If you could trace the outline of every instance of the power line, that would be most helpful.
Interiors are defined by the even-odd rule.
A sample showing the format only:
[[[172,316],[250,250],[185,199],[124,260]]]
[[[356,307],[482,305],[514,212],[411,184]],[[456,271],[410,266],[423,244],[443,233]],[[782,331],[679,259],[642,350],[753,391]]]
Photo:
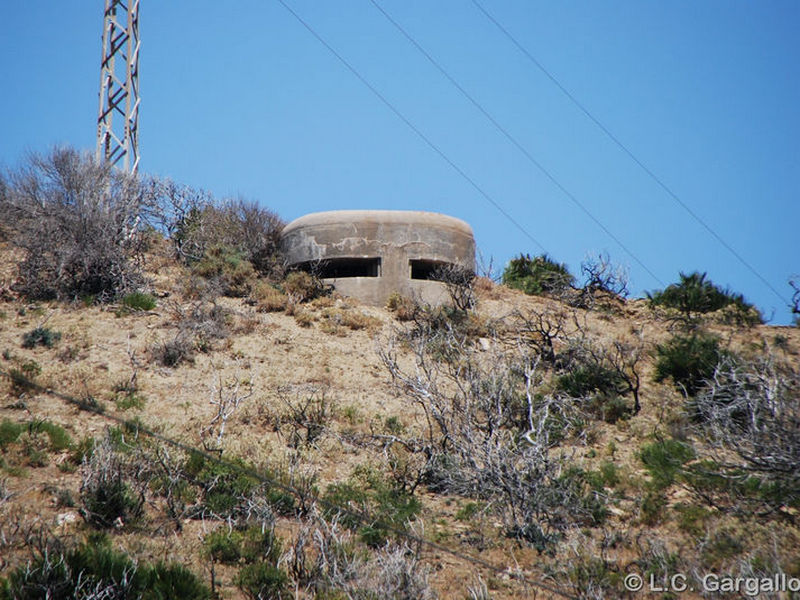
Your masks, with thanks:
[[[611,238],[626,253],[656,281],[663,286],[663,282],[616,236],[567,189],[502,125],[468,92],[457,82],[439,62],[435,59],[394,19],[384,9],[376,0],[369,0],[373,5],[449,82],[476,108],[488,119],[497,130],[501,133],[536,167],[565,195],[585,214]]]
[[[429,138],[417,127],[339,53],[306,21],[283,0],[276,0],[364,85],[387,107],[454,170],[466,181],[486,200],[491,204],[530,240],[546,253],[546,248],[510,214],[451,159]]]
[[[0,376],[4,376],[29,388],[58,398],[76,406],[80,410],[91,413],[123,426],[133,428],[136,432],[188,453],[198,456],[255,479],[263,483],[300,498],[305,497],[329,510],[334,510],[343,515],[356,519],[361,525],[369,526],[380,521],[365,511],[358,511],[337,504],[319,496],[301,492],[293,486],[282,482],[276,477],[239,463],[229,461],[206,451],[173,439],[142,426],[139,422],[135,422],[113,415],[105,413],[101,408],[64,393],[43,386],[23,376],[0,370]],[[526,577],[520,573],[507,570],[479,557],[455,550],[400,529],[388,523],[381,523],[381,527],[392,534],[418,545],[427,547],[492,571],[498,574],[504,574],[512,577],[521,583],[544,590],[570,600],[578,599],[549,585]]]
[[[616,145],[631,159],[664,191],[676,202],[698,223],[783,302],[788,305],[788,300],[765,278],[729,244],[698,215],[649,168],[616,136],[601,122],[548,70],[500,23],[484,8],[478,0],[471,0],[474,5],[510,40],[527,59],[531,62],[579,109]]]

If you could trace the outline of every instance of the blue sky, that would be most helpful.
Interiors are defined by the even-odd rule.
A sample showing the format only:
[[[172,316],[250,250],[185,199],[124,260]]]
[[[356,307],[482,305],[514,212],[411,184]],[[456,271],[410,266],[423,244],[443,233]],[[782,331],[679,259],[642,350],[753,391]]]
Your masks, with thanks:
[[[289,220],[313,211],[352,208],[432,210],[457,216],[472,224],[481,253],[501,267],[518,252],[540,253],[540,249],[421,139],[275,0],[141,2],[140,117],[140,170],[204,188],[219,196],[242,196],[256,200]],[[603,124],[788,301],[788,277],[800,273],[798,245],[800,152],[800,3],[792,1],[502,1],[480,0],[481,4]],[[586,253],[605,251],[630,269],[635,294],[675,281],[679,271],[706,270],[713,281],[743,293],[777,324],[790,322],[790,313],[781,299],[680,207],[663,189],[610,140],[468,0],[375,0],[562,185],[637,257],[632,258],[517,149],[367,0],[331,2],[284,0],[403,115],[553,256],[578,273]],[[25,1],[0,2],[0,166],[15,167],[28,151],[45,151],[56,143],[95,149],[103,0]]]

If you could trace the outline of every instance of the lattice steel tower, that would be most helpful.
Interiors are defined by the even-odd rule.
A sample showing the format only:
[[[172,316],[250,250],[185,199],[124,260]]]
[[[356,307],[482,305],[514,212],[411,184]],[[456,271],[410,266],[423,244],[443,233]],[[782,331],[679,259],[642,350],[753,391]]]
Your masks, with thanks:
[[[105,0],[104,22],[102,39],[103,51],[101,67],[100,98],[98,118],[96,158],[116,164],[122,159],[124,171],[136,172],[139,160],[138,149],[138,112],[140,101],[139,95],[138,64],[140,42],[139,35],[139,0]]]

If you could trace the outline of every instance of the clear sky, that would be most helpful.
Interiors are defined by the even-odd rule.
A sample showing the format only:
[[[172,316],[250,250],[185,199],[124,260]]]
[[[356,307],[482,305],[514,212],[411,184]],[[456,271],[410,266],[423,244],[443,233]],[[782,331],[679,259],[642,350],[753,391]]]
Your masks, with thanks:
[[[313,211],[354,208],[433,210],[460,217],[472,225],[481,254],[501,267],[519,252],[541,253],[533,239],[576,274],[587,253],[605,251],[629,268],[635,295],[676,280],[679,271],[706,270],[713,281],[743,293],[777,324],[791,321],[785,303],[678,204],[553,84],[470,0],[376,0],[547,172],[633,253],[629,255],[493,125],[367,0],[284,0],[467,177],[524,228],[525,234],[381,101],[276,0],[192,1],[141,0],[140,117],[140,170],[203,188],[219,196],[242,196],[256,200],[289,220]],[[787,278],[800,273],[800,35],[800,3],[795,1],[709,0],[479,1],[497,21],[643,163],[785,298],[792,297]],[[3,0],[0,4],[0,167],[14,167],[28,151],[46,151],[56,143],[93,150],[95,145],[103,0]]]

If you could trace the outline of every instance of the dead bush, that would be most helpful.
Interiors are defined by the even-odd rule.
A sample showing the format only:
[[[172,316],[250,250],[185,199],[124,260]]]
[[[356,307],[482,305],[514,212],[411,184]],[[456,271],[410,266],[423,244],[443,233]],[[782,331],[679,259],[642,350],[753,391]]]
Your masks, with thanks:
[[[91,453],[86,456],[81,467],[81,514],[88,523],[99,528],[121,528],[135,523],[143,514],[145,501],[146,479],[139,472],[142,467],[116,450],[111,436],[107,433],[102,440],[95,444]]]
[[[319,597],[373,598],[430,600],[437,597],[428,582],[428,569],[420,563],[417,553],[407,545],[387,544],[373,553],[364,552],[357,543],[352,533],[340,525],[337,519],[327,520],[314,510],[308,520],[298,533],[293,544],[281,558],[279,564],[285,565],[291,577],[297,582],[298,586]]]
[[[150,187],[136,177],[95,161],[89,155],[70,148],[56,148],[46,155],[31,154],[25,165],[7,174],[0,209],[9,229],[13,229],[13,243],[24,250],[25,255],[18,267],[18,279],[14,287],[18,292],[31,299],[57,299],[72,300],[88,296],[100,301],[109,301],[138,286],[142,281],[139,267],[145,242],[143,229],[158,200]]]
[[[453,264],[446,264],[435,269],[433,276],[434,280],[443,282],[445,284],[451,303],[456,310],[467,311],[473,308],[476,304],[476,300],[473,285],[475,278],[475,274],[473,270],[461,265]]]
[[[403,368],[398,361],[393,347],[383,348],[380,353],[396,384],[424,415],[423,437],[402,440],[403,446],[427,457],[422,479],[432,491],[453,493],[486,501],[505,518],[507,535],[526,540],[542,551],[546,548],[567,528],[583,524],[596,524],[605,518],[604,500],[587,482],[581,473],[570,471],[568,456],[552,451],[566,436],[581,436],[583,419],[574,402],[536,392],[541,381],[536,357],[520,348],[509,355],[495,343],[495,351],[485,355],[463,338],[446,331],[438,331],[435,337],[419,335],[404,338],[402,344],[411,349],[415,362],[413,369]],[[450,360],[436,359],[440,355],[451,356]]]
[[[157,342],[150,347],[150,356],[153,361],[167,367],[175,367],[184,362],[192,361],[195,350],[193,340],[184,334],[178,333],[173,339]]]

